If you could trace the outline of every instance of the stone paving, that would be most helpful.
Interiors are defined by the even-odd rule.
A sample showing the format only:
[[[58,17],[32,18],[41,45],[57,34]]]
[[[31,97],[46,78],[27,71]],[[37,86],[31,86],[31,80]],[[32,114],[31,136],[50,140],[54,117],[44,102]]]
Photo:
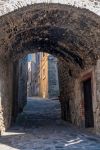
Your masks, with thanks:
[[[88,132],[79,129],[66,122],[62,121],[60,118],[60,108],[59,101],[55,100],[50,100],[36,99],[30,98],[22,114],[20,114],[16,121],[16,124],[12,127],[5,133],[3,135],[0,139],[0,150],[100,150],[100,138],[95,135],[91,134]]]

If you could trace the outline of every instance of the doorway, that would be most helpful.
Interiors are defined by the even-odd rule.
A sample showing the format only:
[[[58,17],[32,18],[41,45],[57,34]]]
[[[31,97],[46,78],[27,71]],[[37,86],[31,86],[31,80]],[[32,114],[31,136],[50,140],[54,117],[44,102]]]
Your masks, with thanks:
[[[86,128],[93,127],[94,127],[94,121],[93,112],[92,97],[92,91],[91,82],[91,78],[88,79],[84,81],[83,82],[83,86],[84,98],[84,102],[85,116],[85,126]]]

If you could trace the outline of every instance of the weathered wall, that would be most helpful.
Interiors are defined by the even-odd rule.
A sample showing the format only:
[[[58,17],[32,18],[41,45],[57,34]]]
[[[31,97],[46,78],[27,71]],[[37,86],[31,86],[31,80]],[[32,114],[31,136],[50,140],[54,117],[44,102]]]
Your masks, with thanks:
[[[89,66],[87,67],[83,70],[77,69],[75,72],[75,68],[73,65],[73,70],[68,68],[68,64],[65,61],[61,60],[58,64],[59,68],[58,67],[59,71],[60,91],[60,99],[62,110],[62,118],[65,120],[67,120],[75,124],[80,127],[85,127],[85,112],[84,105],[83,88],[82,81],[86,80],[89,76],[91,77],[92,91],[92,99],[93,107],[94,125],[94,129],[97,134],[100,134],[100,60],[98,60],[96,64],[93,66]]]
[[[97,65],[95,69],[96,79],[96,101],[95,106],[96,110],[95,114],[96,118],[95,117],[96,127],[96,132],[99,133],[100,133],[100,58],[97,62]]]
[[[81,82],[84,76],[91,72],[92,77],[93,89],[93,105],[94,119],[95,129],[98,134],[100,131],[100,88],[100,64],[100,60],[97,61],[97,65],[91,66],[87,69],[79,71],[75,67],[75,66],[68,67],[68,65],[65,61],[61,60],[58,64],[59,65],[59,69],[60,87],[60,97],[62,109],[62,118],[71,122],[81,127],[84,127],[84,107],[82,94],[81,87]],[[0,73],[0,87],[4,87],[1,90],[0,96],[0,101],[2,104],[3,108],[0,107],[0,117],[1,119],[0,124],[0,128],[2,131],[9,126],[11,118],[11,114],[12,110],[11,111],[12,105],[12,77],[11,79],[12,73],[12,66],[9,62],[9,65],[3,62],[4,63],[0,63],[1,72]],[[3,115],[4,118],[2,118],[2,113]],[[9,87],[8,89],[8,85],[10,85]],[[2,109],[5,108],[7,109]],[[73,71],[72,69],[73,67]],[[75,71],[76,69],[76,73]],[[77,75],[78,73],[78,77]]]
[[[25,104],[26,104],[27,100],[27,79],[28,71],[27,60],[27,56],[25,57],[19,61],[19,72],[18,70],[19,74],[18,89],[18,105],[19,111],[22,111]]]
[[[12,93],[13,83],[12,79],[13,69],[12,64],[7,62],[8,63],[4,62],[1,62],[0,60],[0,130],[1,132],[5,131],[5,130],[10,124],[11,120],[12,104],[12,97],[13,97]]]
[[[59,80],[60,92],[60,97],[59,97],[61,104],[62,115],[62,119],[67,120],[71,122],[76,123],[73,121],[77,121],[76,118],[76,111],[74,107],[75,107],[74,101],[73,97],[75,96],[74,89],[74,82],[75,82],[72,76],[72,73],[67,64],[64,60],[59,60],[58,63]],[[78,116],[77,117],[78,119]]]
[[[29,97],[36,96],[37,95],[36,90],[36,77],[37,77],[36,73],[37,69],[35,61],[35,58],[32,60],[28,60],[28,74],[27,87],[27,96]],[[35,56],[36,55],[32,54],[31,55],[35,57]]]
[[[59,94],[59,87],[58,74],[57,59],[58,58],[56,58],[51,55],[49,55],[48,58],[48,97],[51,98],[58,98]]]
[[[96,80],[95,69],[96,65],[92,66],[89,66],[87,67],[83,70],[79,72],[75,79],[75,84],[74,88],[75,94],[75,108],[77,111],[77,115],[79,116],[76,124],[81,127],[85,127],[85,104],[84,106],[85,102],[84,97],[83,85],[84,81],[85,81],[90,78],[91,78],[91,88],[92,92],[91,90],[92,100],[93,113],[94,121],[94,128],[96,131],[96,120],[95,122],[96,116],[96,106],[95,108],[96,104],[95,106],[96,102]]]
[[[41,0],[2,0],[0,3],[0,15],[2,15],[9,12],[9,11],[13,11],[14,9],[18,9],[20,7],[26,6],[28,4],[40,3],[41,1],[41,3],[45,2],[50,3],[58,3],[70,5],[73,5],[77,7],[86,8],[94,12],[99,15],[100,15],[100,1],[98,0],[45,0],[47,1],[43,0],[39,1]]]
[[[80,94],[79,92],[80,88],[78,84],[75,79],[74,75],[75,73],[73,75],[73,73],[75,70],[75,66],[73,66],[74,68],[69,68],[67,63],[63,60],[62,60],[58,62],[59,77],[60,93],[60,99],[62,110],[62,118],[65,120],[67,120],[79,126],[83,126],[82,119],[84,119],[80,116],[82,115],[80,109],[81,108],[80,103]],[[77,96],[78,98],[75,97]]]
[[[97,59],[100,54],[100,17],[84,9],[78,9],[74,7],[62,5],[49,5],[39,4],[41,5],[29,6],[19,10],[4,16],[5,17],[0,17],[0,60],[3,59],[7,62],[5,63],[0,63],[1,67],[0,68],[2,70],[0,73],[1,89],[1,93],[3,109],[4,121],[7,127],[10,124],[5,122],[10,122],[10,119],[7,117],[11,117],[11,115],[8,115],[10,111],[12,103],[10,101],[11,99],[9,93],[11,94],[10,86],[12,77],[13,74],[8,75],[9,70],[9,66],[8,60],[13,62],[26,54],[30,52],[43,51],[48,52],[57,56],[57,57],[65,59],[69,64],[73,64],[72,68],[65,64],[65,68],[69,68],[68,71],[68,79],[70,83],[68,81],[69,87],[68,92],[67,99],[71,99],[66,102],[63,97],[63,100],[66,105],[71,107],[71,109],[67,108],[69,114],[70,114],[71,118],[70,120],[74,123],[79,123],[80,119],[79,112],[75,111],[77,108],[75,104],[73,104],[78,102],[76,101],[73,102],[73,96],[75,101],[74,81],[76,76],[77,67],[84,68],[86,64],[90,64],[93,66]],[[64,115],[66,112],[65,105],[61,105],[64,107]],[[14,93],[14,88],[11,92]],[[75,119],[76,115],[78,117]],[[72,106],[69,105],[72,104]],[[45,5],[45,10],[44,8]],[[99,130],[99,125],[98,128]]]
[[[39,72],[40,73],[39,78],[39,82],[40,82],[39,86],[40,92],[40,96],[44,97],[45,98],[57,98],[59,94],[59,89],[58,76],[57,63],[57,59],[53,56],[49,54],[45,53],[41,53],[40,61],[40,65]]]
[[[44,98],[48,98],[48,54],[46,53],[45,52],[43,57],[43,53],[39,54],[41,55],[40,58],[40,67],[38,68],[39,70],[39,84],[40,88],[39,86],[40,93],[40,96]]]
[[[8,62],[0,62],[0,132],[2,132],[10,126],[11,122],[15,121],[16,118],[19,110],[21,110],[26,102],[27,94],[26,96],[27,89],[27,74],[26,70],[25,61],[22,60],[23,64],[22,66],[24,66],[23,71],[24,71],[23,73],[24,75],[19,78],[19,63],[17,62],[12,63]],[[18,91],[20,91],[19,93],[18,95]],[[18,83],[19,80],[19,85]],[[24,76],[25,74],[26,76]]]
[[[12,124],[16,119],[18,112],[18,87],[19,73],[19,61],[15,61],[14,63],[13,61],[13,79],[12,77],[13,81],[13,93],[12,91],[13,96],[12,107],[12,113],[11,118],[12,116],[12,122],[11,120]]]

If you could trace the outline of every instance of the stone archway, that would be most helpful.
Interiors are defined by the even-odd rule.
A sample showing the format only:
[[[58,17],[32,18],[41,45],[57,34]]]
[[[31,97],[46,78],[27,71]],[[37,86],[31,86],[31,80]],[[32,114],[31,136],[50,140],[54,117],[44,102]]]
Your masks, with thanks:
[[[64,63],[64,67],[67,71],[67,76],[71,78],[72,84],[68,82],[70,91],[73,93],[77,93],[78,90],[74,88],[77,84],[75,79],[82,73],[86,70],[93,68],[94,72],[92,73],[98,72],[99,61],[100,55],[100,17],[85,9],[81,9],[70,6],[63,5],[57,4],[33,4],[35,5],[25,7],[13,12],[1,17],[0,18],[0,56],[1,64],[0,62],[1,68],[0,76],[1,86],[1,107],[4,109],[0,111],[3,112],[1,124],[6,128],[10,125],[11,121],[11,110],[13,89],[12,82],[13,71],[12,66],[13,62],[18,60],[27,54],[31,52],[38,52],[42,51],[47,52],[56,56],[60,59],[60,64],[62,60]],[[72,122],[80,126],[81,121],[80,116],[72,119]],[[73,101],[73,97],[76,96],[72,94],[71,101]],[[73,110],[77,109],[73,103]],[[99,104],[97,112],[100,110]],[[96,129],[100,125],[98,122]],[[65,96],[64,101],[63,105],[65,105]],[[69,97],[69,93],[65,95]],[[67,77],[67,81],[70,79]],[[78,103],[75,100],[74,103]],[[99,115],[97,119],[99,121]],[[73,111],[72,116],[75,112]],[[96,77],[96,82],[98,82]],[[76,117],[78,112],[76,112]],[[97,73],[95,76],[97,77]],[[80,121],[76,120],[80,119]],[[65,92],[66,94],[66,89]]]

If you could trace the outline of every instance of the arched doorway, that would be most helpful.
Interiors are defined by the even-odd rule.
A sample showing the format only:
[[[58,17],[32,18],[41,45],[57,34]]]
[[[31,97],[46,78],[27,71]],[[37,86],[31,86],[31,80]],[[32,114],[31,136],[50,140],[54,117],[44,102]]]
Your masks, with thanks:
[[[72,113],[73,117],[72,122],[80,126],[84,123],[84,108],[83,99],[81,98],[80,83],[82,79],[80,78],[84,75],[89,71],[91,72],[92,76],[94,85],[93,86],[95,90],[98,90],[97,81],[98,83],[98,76],[99,72],[98,69],[100,64],[99,63],[100,51],[99,53],[100,45],[100,18],[96,15],[87,10],[77,8],[70,6],[61,5],[55,4],[38,4],[36,5],[28,6],[20,9],[14,12],[1,17],[0,20],[0,31],[1,35],[0,40],[0,47],[1,71],[0,75],[1,83],[1,105],[3,108],[3,115],[4,120],[2,119],[3,124],[7,128],[11,122],[11,113],[13,94],[14,93],[12,84],[13,69],[12,65],[25,55],[29,53],[40,52],[47,52],[57,57],[61,60],[59,64],[64,64],[60,68],[64,75],[66,71],[66,78],[68,79],[62,80],[63,76],[61,74],[61,82],[67,81],[67,86],[61,86],[61,89],[64,88],[61,93],[61,97],[63,97],[61,102],[62,106],[62,113],[66,109],[65,104],[66,106],[66,99],[70,99],[70,104],[72,107]],[[96,99],[95,101],[94,110],[94,116],[98,121],[99,117],[98,115],[99,109],[99,105]],[[93,91],[93,98],[97,96],[98,100],[99,96],[95,94],[94,89]],[[99,123],[95,123],[97,131],[99,127]],[[79,111],[73,111],[77,109]],[[65,85],[64,83],[60,85]],[[66,92],[66,88],[68,89]]]

